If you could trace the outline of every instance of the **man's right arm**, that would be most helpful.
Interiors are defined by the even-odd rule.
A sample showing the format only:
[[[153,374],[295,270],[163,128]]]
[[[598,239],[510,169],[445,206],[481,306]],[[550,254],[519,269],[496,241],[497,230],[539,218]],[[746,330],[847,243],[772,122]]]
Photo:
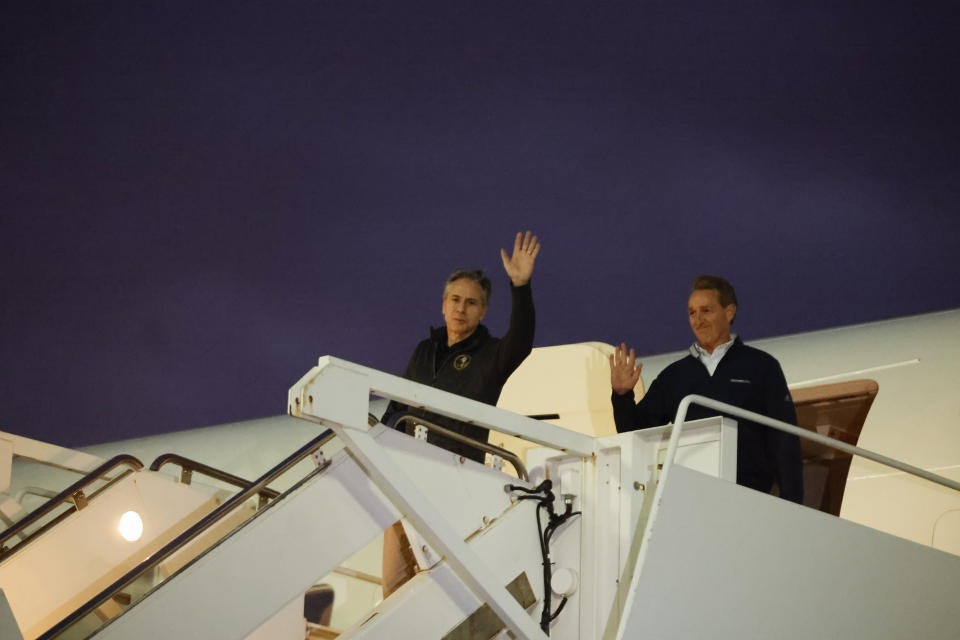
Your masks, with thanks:
[[[609,356],[611,371],[612,403],[615,423],[618,433],[661,424],[658,420],[657,401],[649,392],[639,404],[635,404],[633,390],[640,378],[643,363],[637,364],[634,348],[628,349],[624,342]],[[655,380],[650,391],[658,390]],[[647,415],[652,410],[654,415]]]
[[[663,425],[672,421],[673,417],[664,394],[664,386],[658,377],[653,382],[639,403],[634,403],[634,393],[632,389],[623,395],[613,391],[611,396],[615,425],[618,432],[623,432]]]
[[[634,401],[634,392],[631,390],[624,394],[620,394],[614,391],[611,396],[615,424],[617,432],[620,433],[636,429],[636,405]]]

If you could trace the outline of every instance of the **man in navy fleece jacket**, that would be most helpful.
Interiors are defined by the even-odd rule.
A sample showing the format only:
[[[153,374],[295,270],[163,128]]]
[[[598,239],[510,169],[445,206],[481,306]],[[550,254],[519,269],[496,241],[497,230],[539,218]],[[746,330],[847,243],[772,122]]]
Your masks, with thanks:
[[[634,403],[633,389],[639,379],[642,365],[635,364],[635,352],[624,343],[610,356],[613,409],[617,431],[622,432],[662,425],[672,421],[681,400],[689,394],[698,394],[796,425],[796,412],[779,363],[769,354],[744,344],[730,329],[737,313],[737,299],[733,287],[723,278],[704,275],[693,280],[688,305],[689,320],[696,339],[687,356],[669,365],[653,382],[640,402]],[[731,416],[738,421],[738,437],[737,484],[768,493],[776,483],[783,498],[802,504],[803,497],[801,452],[799,438],[765,426]],[[688,412],[688,420],[716,415],[716,411],[694,405]]]

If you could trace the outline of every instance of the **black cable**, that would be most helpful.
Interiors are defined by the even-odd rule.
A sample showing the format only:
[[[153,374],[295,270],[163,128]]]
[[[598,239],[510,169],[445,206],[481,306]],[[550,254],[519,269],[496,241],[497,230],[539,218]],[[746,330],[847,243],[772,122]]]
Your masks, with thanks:
[[[557,609],[550,618],[550,621],[552,621],[558,616],[565,606],[569,598],[564,597],[561,602]]]
[[[549,633],[551,591],[550,583],[552,576],[552,571],[549,556],[549,551],[543,533],[540,517],[540,509],[544,507],[542,501],[535,510],[537,523],[538,537],[541,549],[543,571],[544,589],[544,599],[540,624],[541,628],[548,637]]]
[[[540,506],[548,512],[549,522],[545,529],[541,527],[538,517],[538,533],[540,533],[543,562],[544,592],[544,599],[541,617],[541,628],[548,637],[549,635],[549,625],[551,618],[551,611],[552,590],[551,586],[552,578],[552,566],[549,555],[549,541],[551,529],[555,526],[557,516],[554,509],[554,496],[551,483],[550,487],[545,491]]]
[[[559,515],[555,512],[554,505],[555,497],[552,491],[552,482],[548,479],[533,489],[515,485],[507,485],[503,488],[508,492],[518,491],[527,495],[516,496],[516,500],[536,500],[538,503],[535,509],[538,537],[542,559],[544,586],[544,599],[540,626],[544,633],[549,637],[549,625],[559,614],[567,602],[568,598],[564,597],[555,612],[550,613],[552,591],[551,587],[552,571],[552,565],[549,555],[549,544],[552,536],[568,519],[581,513],[572,511],[572,502],[567,501],[564,513]],[[540,509],[544,509],[549,517],[547,525],[544,529],[540,515]]]
[[[504,488],[506,492],[520,491],[529,494],[536,494],[548,492],[552,489],[552,480],[546,479],[539,485],[531,489],[525,487],[521,485],[506,484]]]

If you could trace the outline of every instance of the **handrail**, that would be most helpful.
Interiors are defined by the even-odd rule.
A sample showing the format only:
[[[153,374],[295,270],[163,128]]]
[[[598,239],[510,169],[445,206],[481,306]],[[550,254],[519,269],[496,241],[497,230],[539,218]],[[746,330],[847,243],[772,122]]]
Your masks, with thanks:
[[[153,554],[145,559],[38,637],[37,640],[49,640],[57,637],[69,629],[72,625],[91,613],[97,608],[112,598],[115,593],[145,572],[155,567],[202,534],[237,507],[253,496],[263,491],[268,483],[274,480],[334,437],[332,430],[328,430],[305,444],[259,478],[251,482],[247,487],[230,498]],[[277,497],[281,498],[297,487],[298,483]],[[314,471],[314,474],[328,465],[329,461]]]
[[[241,488],[249,487],[250,481],[230,473],[174,453],[166,453],[159,456],[152,462],[149,468],[150,471],[158,471],[167,464],[176,464],[181,466],[182,470],[190,473],[197,472],[214,479],[228,483]],[[279,496],[279,492],[265,487],[260,493],[261,501],[265,500],[274,499]],[[189,484],[189,479],[185,481],[181,480],[185,484]]]
[[[732,405],[695,394],[691,394],[683,398],[678,407],[659,480],[656,485],[654,496],[644,529],[635,568],[643,566],[667,482],[675,460],[681,432],[685,424],[687,412],[691,403],[714,409],[726,414],[742,418],[855,455],[863,457],[901,470],[955,490],[960,491],[960,483],[859,447]]]
[[[423,425],[439,434],[487,453],[498,456],[511,463],[520,478],[524,480],[529,480],[529,475],[523,463],[517,455],[507,450],[488,443],[479,441],[409,413],[396,420],[394,426],[403,425],[409,422]]]
[[[960,492],[960,482],[955,481],[929,472],[925,470],[850,444],[750,411],[696,394],[692,394],[683,398],[678,407],[672,435],[668,446],[664,469],[672,462],[689,406],[693,403],[747,419],[845,452],[872,460],[955,490]]]
[[[142,469],[143,465],[136,457],[126,454],[121,454],[113,457],[91,471],[20,520],[13,526],[0,533],[0,558],[4,557],[11,551],[3,545],[10,539],[38,521],[51,512],[62,503],[72,498],[75,500],[73,509],[80,510],[86,497],[82,494],[82,490],[118,466],[125,465],[134,470]],[[31,535],[23,538],[18,547],[35,536]]]

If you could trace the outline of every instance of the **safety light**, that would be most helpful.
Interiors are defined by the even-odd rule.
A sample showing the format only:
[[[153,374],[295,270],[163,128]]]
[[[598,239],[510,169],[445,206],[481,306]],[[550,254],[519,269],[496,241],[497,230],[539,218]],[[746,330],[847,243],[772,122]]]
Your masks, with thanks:
[[[122,515],[119,522],[118,529],[122,537],[126,540],[132,542],[139,540],[143,531],[143,524],[141,516],[136,511],[128,511]]]

